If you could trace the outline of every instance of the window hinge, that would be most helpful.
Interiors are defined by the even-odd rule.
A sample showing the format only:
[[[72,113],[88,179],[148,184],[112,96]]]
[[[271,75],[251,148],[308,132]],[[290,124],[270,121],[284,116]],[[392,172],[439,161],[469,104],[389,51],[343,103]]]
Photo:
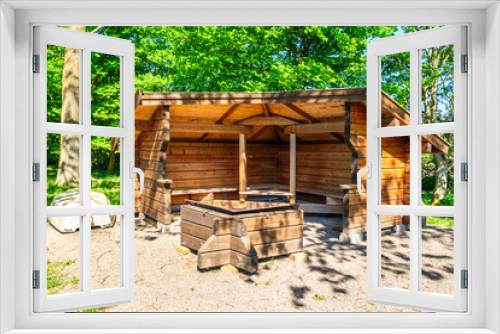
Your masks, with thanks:
[[[461,57],[461,73],[468,73],[468,55],[462,54]]]
[[[40,73],[40,55],[38,54],[34,54],[33,57],[33,73]]]
[[[34,270],[33,273],[33,278],[32,276],[33,283],[32,285],[33,289],[40,289],[40,271],[38,270]]]
[[[463,289],[467,289],[468,287],[468,271],[466,270],[462,270],[461,273],[461,288]]]
[[[33,165],[32,174],[33,172],[33,177],[32,177],[34,182],[39,182],[40,180],[40,164],[38,163],[34,163]]]
[[[461,163],[461,181],[468,181],[468,164],[466,163]]]

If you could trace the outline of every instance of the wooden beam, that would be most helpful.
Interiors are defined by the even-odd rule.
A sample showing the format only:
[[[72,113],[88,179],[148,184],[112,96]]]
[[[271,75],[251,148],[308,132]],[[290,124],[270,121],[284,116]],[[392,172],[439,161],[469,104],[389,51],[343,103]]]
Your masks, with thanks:
[[[216,122],[215,124],[220,124],[232,114],[239,108],[240,104],[234,104],[234,105],[230,107],[228,111],[221,116]],[[206,133],[198,140],[201,142],[203,142],[209,137],[210,133]]]
[[[307,120],[312,123],[318,122],[318,120],[307,113],[292,103],[286,103],[282,104],[284,105],[296,113],[303,117]]]
[[[273,125],[268,127],[270,128],[275,140],[275,142],[279,144],[280,142],[279,136],[276,131]],[[264,104],[262,105],[264,114],[266,117],[270,117],[270,113],[268,104]]]
[[[402,121],[403,125],[409,125],[410,123],[410,113],[405,109],[397,103],[397,102],[384,92],[383,91],[381,98],[381,106],[384,111],[384,109],[386,110],[391,114],[401,121]]]
[[[343,142],[345,141],[344,136],[341,135],[341,134],[334,132],[332,132],[331,135],[336,138],[342,141]]]
[[[450,147],[450,146],[444,139],[437,135],[422,135],[422,139],[423,139],[429,143],[431,143],[434,148],[439,152],[443,153],[448,154]]]
[[[246,191],[247,183],[247,178],[246,167],[247,163],[246,150],[246,137],[244,133],[240,133],[239,136],[239,192],[243,192]],[[240,193],[239,198],[240,202],[243,203],[245,202],[245,195]]]
[[[294,125],[286,126],[284,130],[285,134],[298,133],[321,133],[340,132],[344,132],[344,121],[343,120],[339,121],[320,123],[306,124]]]
[[[279,136],[278,135],[274,127],[275,126],[268,126],[268,127],[271,131],[274,137],[275,141],[275,142],[279,144],[280,142]]]
[[[292,125],[299,124],[299,122],[277,116],[255,116],[237,122],[234,124],[243,125],[249,125],[253,126],[258,125]]]
[[[293,194],[290,199],[290,204],[296,204],[296,149],[296,134],[291,132],[290,137],[290,188],[289,192]]]
[[[170,132],[191,132],[214,133],[243,133],[248,134],[252,133],[253,129],[249,126],[239,125],[215,124],[188,123],[173,123],[173,121],[170,125]]]
[[[319,123],[320,121],[303,110],[292,103],[285,103],[282,105],[284,105],[296,113],[300,115],[305,118],[308,122],[313,123]],[[338,133],[332,132],[330,135],[342,141],[344,141],[344,137]]]
[[[281,134],[282,136],[286,136],[283,128],[278,126],[277,125],[276,129],[280,135]],[[305,143],[305,141],[298,136],[296,136],[296,139],[297,143],[302,144],[300,143]]]
[[[263,127],[252,135],[248,140],[249,143],[252,142],[259,137],[267,130],[267,126],[263,126]]]

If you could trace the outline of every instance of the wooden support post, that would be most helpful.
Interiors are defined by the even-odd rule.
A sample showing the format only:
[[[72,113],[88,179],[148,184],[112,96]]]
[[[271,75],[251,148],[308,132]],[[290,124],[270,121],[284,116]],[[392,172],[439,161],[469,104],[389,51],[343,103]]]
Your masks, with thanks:
[[[246,167],[247,163],[246,150],[246,138],[245,133],[240,133],[239,136],[239,193],[240,191],[239,199],[241,203],[245,203],[245,195],[240,193],[246,191],[247,185],[247,178]]]
[[[290,203],[292,204],[296,204],[296,134],[291,132],[290,137],[290,188],[289,192],[294,194],[290,199]]]

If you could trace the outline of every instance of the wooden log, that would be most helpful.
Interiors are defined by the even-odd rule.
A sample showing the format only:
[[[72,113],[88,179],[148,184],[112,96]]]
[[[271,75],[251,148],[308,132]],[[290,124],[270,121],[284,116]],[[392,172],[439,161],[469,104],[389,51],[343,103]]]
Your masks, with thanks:
[[[205,240],[181,233],[180,237],[180,241],[181,245],[190,249],[195,250],[199,250],[206,242]]]
[[[213,229],[205,226],[196,224],[185,220],[181,220],[180,226],[181,230],[181,233],[199,238],[200,239],[207,240],[209,237],[213,235]]]
[[[220,219],[215,221],[214,227],[213,229],[213,233],[218,236],[226,235],[230,235],[232,230],[232,226],[234,223],[234,221],[230,219]]]
[[[210,268],[217,267],[228,264],[232,264],[231,257],[231,253],[235,253],[230,250],[224,250],[220,251],[203,253],[198,253],[198,269],[206,269]]]
[[[246,142],[245,134],[240,132],[239,137],[239,191],[242,192],[246,190],[247,184],[247,180],[246,167],[247,163],[246,150]],[[241,194],[240,195],[239,199],[241,203],[245,202],[245,195]]]
[[[235,251],[232,251],[230,257],[231,264],[236,267],[240,269],[242,269],[250,273],[254,273],[257,271],[258,267],[258,257],[256,256],[248,256]]]
[[[252,257],[256,257],[257,253],[249,238],[247,237],[243,237],[231,236],[230,239],[230,245],[231,249],[245,255]]]
[[[252,127],[243,125],[237,125],[215,124],[186,123],[178,123],[170,122],[170,132],[174,133],[179,132],[189,132],[212,133],[234,133],[241,134],[239,133],[249,134],[253,131]]]
[[[203,245],[199,248],[198,253],[204,253],[218,251],[231,249],[231,235],[221,236],[212,235],[207,239]]]
[[[295,239],[282,242],[276,242],[267,244],[263,244],[254,246],[256,252],[259,259],[264,258],[283,255],[298,252],[303,250],[303,238],[298,238],[300,239]]]
[[[302,238],[303,232],[303,228],[300,224],[299,226],[293,226],[287,227],[268,230],[264,230],[248,232],[247,235],[250,239],[254,245],[262,244],[266,243],[282,241],[291,239],[295,239]]]

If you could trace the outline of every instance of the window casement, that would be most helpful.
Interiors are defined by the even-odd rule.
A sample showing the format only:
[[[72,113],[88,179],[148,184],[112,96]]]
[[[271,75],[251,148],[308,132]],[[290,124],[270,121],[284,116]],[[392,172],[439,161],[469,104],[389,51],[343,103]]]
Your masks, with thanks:
[[[134,45],[129,41],[60,28],[44,27],[34,27],[34,111],[35,116],[34,137],[34,161],[38,175],[34,183],[34,276],[35,282],[33,291],[35,312],[71,311],[129,302],[134,298],[134,232],[135,228],[134,215],[134,115],[133,103],[134,73]],[[64,222],[74,222],[74,226],[66,227],[79,231],[79,291],[50,295],[48,288],[47,268],[48,264],[47,255],[48,251],[46,225],[47,218],[58,219]],[[52,46],[74,49],[75,65],[80,74],[72,79],[79,80],[79,91],[77,95],[63,87],[62,94],[74,94],[78,107],[72,118],[60,123],[50,122],[47,111],[47,79],[48,73],[47,49]],[[119,57],[120,89],[119,127],[93,126],[91,104],[91,80],[92,53],[100,53]],[[91,256],[92,258],[91,227],[93,221],[96,226],[99,217],[114,217],[120,223],[120,269],[119,278],[116,286],[105,289],[94,290],[91,283],[92,279]],[[91,137],[112,138],[117,139],[120,146],[120,197],[118,205],[95,206],[91,198]],[[76,188],[72,190],[77,192],[76,206],[47,206],[47,137],[59,134],[60,140],[69,150],[73,150],[79,163],[75,164],[79,169],[71,172],[76,174]]]
[[[461,166],[467,166],[467,128],[466,124],[467,94],[466,86],[467,74],[463,66],[466,53],[466,27],[455,26],[381,39],[369,43],[367,53],[367,80],[368,84],[367,103],[367,146],[369,170],[367,204],[368,231],[367,236],[367,268],[368,272],[367,287],[368,298],[372,301],[425,309],[447,311],[466,311],[467,292],[464,280],[467,272],[467,181],[460,172]],[[447,239],[442,236],[442,242],[454,243],[453,274],[454,272],[453,293],[448,295],[434,292],[426,292],[422,283],[423,272],[422,233],[423,220],[427,217],[450,217],[454,220],[453,238]],[[428,135],[441,135],[432,138],[437,141],[446,135],[452,140],[454,159],[454,206],[426,206],[422,199],[422,153],[425,146],[424,139],[431,140]],[[410,120],[405,125],[389,126],[382,122],[381,95],[381,61],[384,56],[409,52],[410,62],[410,115],[402,115]],[[407,217],[410,228],[410,257],[408,263],[410,270],[409,287],[384,287],[382,280],[383,254],[382,226],[386,216],[391,217],[395,215]],[[430,49],[449,54],[449,73],[444,74],[449,78],[441,79],[453,92],[454,100],[454,118],[425,125],[422,115],[426,98],[423,82],[429,74],[422,70],[429,58],[422,55]],[[388,181],[383,179],[382,172],[385,167],[383,149],[392,145],[390,142],[401,138],[409,138],[409,189],[405,189],[405,195],[409,192],[409,203],[407,198],[395,205],[382,199],[383,189],[388,186]]]

